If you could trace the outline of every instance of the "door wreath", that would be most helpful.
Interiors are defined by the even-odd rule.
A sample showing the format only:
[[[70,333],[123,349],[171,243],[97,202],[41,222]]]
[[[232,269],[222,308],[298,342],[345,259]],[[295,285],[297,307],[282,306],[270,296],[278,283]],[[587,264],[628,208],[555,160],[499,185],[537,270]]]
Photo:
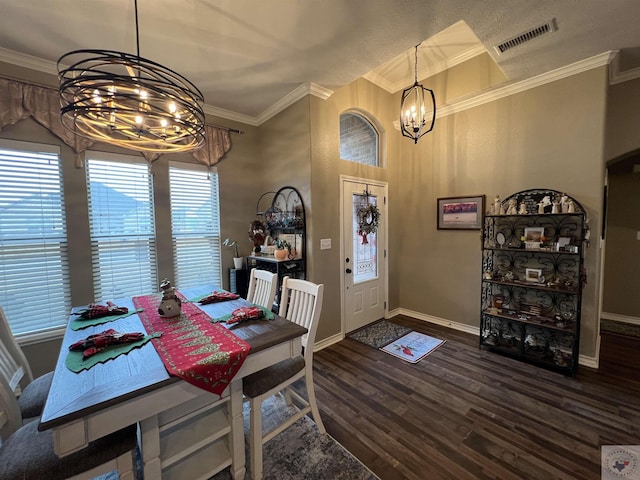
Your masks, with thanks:
[[[371,233],[375,233],[378,229],[380,214],[379,210],[375,204],[368,204],[357,209],[358,229],[358,233],[362,238],[362,244],[368,244],[367,234]]]

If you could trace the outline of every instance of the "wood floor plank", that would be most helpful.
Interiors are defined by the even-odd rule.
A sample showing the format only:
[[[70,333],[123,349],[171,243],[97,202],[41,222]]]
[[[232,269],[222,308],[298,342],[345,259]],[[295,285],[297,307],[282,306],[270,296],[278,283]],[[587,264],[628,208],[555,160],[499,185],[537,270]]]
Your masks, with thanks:
[[[600,449],[603,444],[640,445],[640,381],[634,381],[633,362],[628,366],[610,350],[604,355],[612,367],[602,373],[581,367],[574,379],[480,349],[476,336],[399,315],[391,321],[447,342],[417,364],[411,364],[348,338],[314,354],[314,381],[320,412],[328,432],[383,480],[551,480],[600,480]],[[623,352],[640,349],[640,338],[630,342],[625,339]]]

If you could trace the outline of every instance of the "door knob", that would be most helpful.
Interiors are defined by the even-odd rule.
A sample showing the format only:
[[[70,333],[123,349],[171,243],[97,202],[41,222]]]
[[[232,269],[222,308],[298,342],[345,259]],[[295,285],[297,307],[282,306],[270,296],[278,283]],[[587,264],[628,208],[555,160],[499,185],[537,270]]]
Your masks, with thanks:
[[[348,268],[344,271],[349,274],[353,272],[352,271],[350,268]]]

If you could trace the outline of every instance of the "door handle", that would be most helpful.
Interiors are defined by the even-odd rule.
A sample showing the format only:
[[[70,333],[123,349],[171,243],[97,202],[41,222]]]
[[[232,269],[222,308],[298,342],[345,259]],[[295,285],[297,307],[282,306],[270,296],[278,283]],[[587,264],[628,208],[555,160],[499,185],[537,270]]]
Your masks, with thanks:
[[[348,268],[344,271],[348,274],[352,273],[352,270],[349,268]]]

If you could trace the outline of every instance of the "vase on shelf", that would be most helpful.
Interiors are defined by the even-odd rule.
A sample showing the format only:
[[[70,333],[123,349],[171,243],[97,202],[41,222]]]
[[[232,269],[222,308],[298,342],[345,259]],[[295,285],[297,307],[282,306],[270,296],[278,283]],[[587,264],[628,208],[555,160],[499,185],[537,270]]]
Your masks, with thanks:
[[[281,261],[287,259],[288,255],[288,250],[283,248],[284,249],[278,249],[274,250],[274,256],[276,260]]]

